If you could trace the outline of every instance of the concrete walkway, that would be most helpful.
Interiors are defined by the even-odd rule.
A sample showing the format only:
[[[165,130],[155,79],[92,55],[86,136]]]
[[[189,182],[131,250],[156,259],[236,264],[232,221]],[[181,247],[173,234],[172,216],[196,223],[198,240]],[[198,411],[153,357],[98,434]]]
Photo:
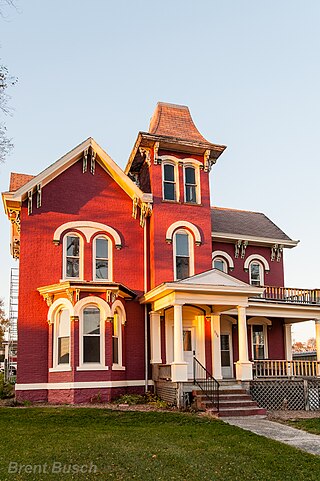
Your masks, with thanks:
[[[311,434],[301,430],[272,421],[266,419],[259,416],[249,416],[247,417],[243,417],[223,418],[222,420],[227,423],[255,433],[255,434],[276,440],[312,454],[320,455],[320,435]]]

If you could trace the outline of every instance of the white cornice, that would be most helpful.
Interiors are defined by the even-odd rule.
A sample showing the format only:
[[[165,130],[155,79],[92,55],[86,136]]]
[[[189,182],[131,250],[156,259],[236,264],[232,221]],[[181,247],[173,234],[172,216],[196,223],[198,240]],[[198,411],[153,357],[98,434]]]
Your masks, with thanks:
[[[291,240],[287,240],[272,238],[253,236],[241,234],[234,234],[219,232],[212,233],[212,238],[219,241],[223,240],[227,241],[232,242],[239,240],[246,240],[253,244],[257,244],[262,245],[260,244],[271,246],[275,244],[279,244],[285,246],[283,247],[291,248],[295,247],[300,241]]]

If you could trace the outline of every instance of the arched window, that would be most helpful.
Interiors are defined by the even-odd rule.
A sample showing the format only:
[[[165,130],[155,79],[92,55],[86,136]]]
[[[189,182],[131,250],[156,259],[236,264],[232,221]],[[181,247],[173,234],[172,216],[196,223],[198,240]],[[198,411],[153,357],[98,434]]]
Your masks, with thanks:
[[[83,312],[82,327],[82,364],[91,363],[101,363],[101,336],[100,315],[100,311],[98,307],[91,305],[84,308]]]
[[[227,273],[228,269],[226,261],[223,258],[219,257],[215,257],[213,261],[213,268],[214,268],[223,272]]]
[[[110,252],[112,247],[110,241],[107,237],[103,236],[99,236],[94,239],[93,246],[93,255],[94,263],[93,267],[94,275],[94,280],[111,280],[111,258]]]
[[[68,279],[82,279],[82,275],[83,251],[83,241],[81,237],[76,233],[69,233],[64,236],[63,245],[63,249],[64,253],[63,258],[63,278]]]
[[[53,352],[53,368],[55,369],[64,368],[70,365],[70,314],[68,309],[62,308],[57,313],[55,317],[54,329]]]
[[[190,166],[186,166],[184,169],[185,194],[185,202],[196,203],[198,202],[197,195],[197,189],[196,170],[194,167]]]
[[[163,199],[166,200],[176,201],[177,199],[176,172],[176,167],[174,164],[170,163],[164,163],[163,166]]]
[[[259,261],[254,260],[250,263],[249,268],[250,285],[260,286],[264,285],[264,269],[262,265]]]
[[[180,280],[188,277],[194,275],[193,249],[193,240],[191,235],[188,231],[184,230],[177,230],[174,236],[174,276],[175,280]]]

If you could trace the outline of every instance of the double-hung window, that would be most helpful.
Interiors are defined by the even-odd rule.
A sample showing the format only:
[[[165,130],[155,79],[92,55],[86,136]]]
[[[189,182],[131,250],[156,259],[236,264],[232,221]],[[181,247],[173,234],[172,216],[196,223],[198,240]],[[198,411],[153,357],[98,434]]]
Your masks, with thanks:
[[[266,358],[266,329],[264,325],[252,325],[252,339],[253,359],[256,360],[262,360]]]
[[[94,241],[94,276],[95,280],[110,280],[109,267],[110,269],[109,256],[110,258],[109,251],[109,247],[110,241],[106,237],[98,236]]]
[[[163,166],[163,199],[166,200],[176,201],[177,199],[176,184],[176,170],[175,165],[174,165],[170,163],[165,163]]]
[[[81,257],[80,259],[81,251],[81,240],[79,235],[71,233],[65,236],[64,241],[64,277],[72,279],[79,279],[81,276]]]
[[[250,278],[250,284],[256,286],[260,286],[264,284],[263,273],[263,266],[257,261],[252,261],[250,264],[249,268]]]
[[[213,262],[213,266],[214,268],[223,272],[227,272],[227,265],[225,260],[221,258],[217,257],[218,258],[215,258]]]
[[[56,332],[55,347],[55,362],[56,366],[66,365],[70,363],[70,318],[68,309],[61,309],[58,313],[55,325]]]
[[[91,307],[86,307],[83,311],[83,363],[100,363],[101,357],[100,347],[101,343],[100,341],[101,337],[100,322],[100,309],[94,306],[89,306]]]
[[[195,168],[190,166],[186,166],[184,170],[185,190],[185,202],[193,203],[197,203],[198,202],[197,197],[197,189],[196,172]]]
[[[183,230],[179,230],[175,233],[174,240],[174,260],[175,280],[179,280],[188,277],[193,274],[193,266],[191,260],[191,246],[190,235],[187,231]]]

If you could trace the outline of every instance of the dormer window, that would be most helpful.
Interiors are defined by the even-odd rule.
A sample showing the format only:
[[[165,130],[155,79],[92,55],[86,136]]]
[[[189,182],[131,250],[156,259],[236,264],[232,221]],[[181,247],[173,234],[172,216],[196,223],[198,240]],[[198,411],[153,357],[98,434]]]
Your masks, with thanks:
[[[198,203],[198,198],[197,173],[195,167],[191,166],[187,166],[184,168],[185,196],[185,202],[192,203]]]
[[[68,233],[64,238],[64,264],[63,269],[64,275],[62,276],[66,279],[81,279],[82,275],[82,261],[81,257],[82,251],[82,238],[78,234],[74,233]]]
[[[176,201],[177,200],[176,177],[176,166],[170,163],[164,163],[163,166],[163,199],[166,200]]]

